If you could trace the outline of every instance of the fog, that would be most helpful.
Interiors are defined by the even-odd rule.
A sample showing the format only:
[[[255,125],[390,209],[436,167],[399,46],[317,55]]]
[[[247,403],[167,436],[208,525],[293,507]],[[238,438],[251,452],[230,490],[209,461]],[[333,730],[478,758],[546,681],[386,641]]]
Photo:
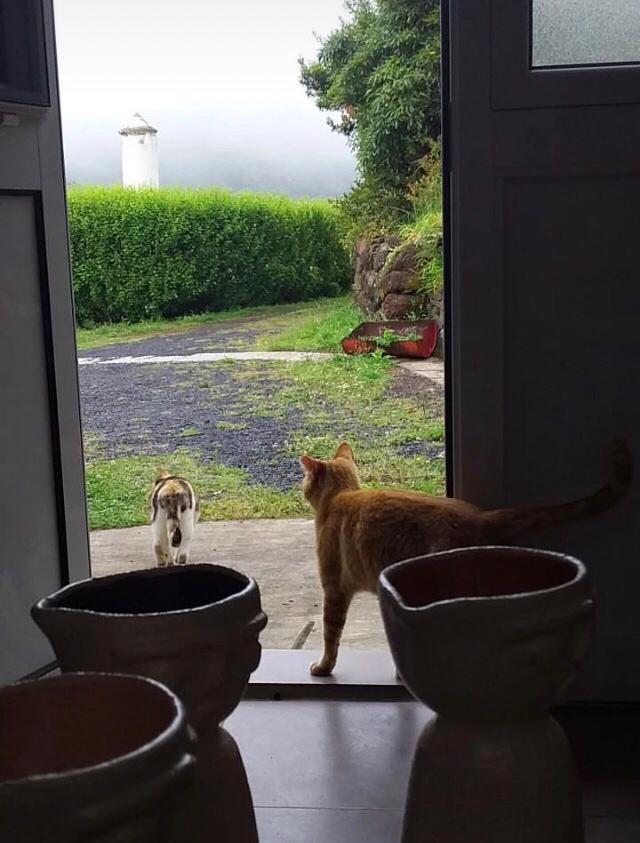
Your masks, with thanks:
[[[134,112],[139,112],[159,131],[160,175],[162,185],[211,186],[282,192],[292,195],[335,196],[347,190],[354,177],[354,160],[343,137],[335,135],[299,83],[298,56],[313,57],[318,46],[313,31],[325,34],[337,26],[344,9],[342,0],[104,0],[55,0],[60,85],[67,178],[70,183],[120,183],[120,138],[117,130],[127,124]]]

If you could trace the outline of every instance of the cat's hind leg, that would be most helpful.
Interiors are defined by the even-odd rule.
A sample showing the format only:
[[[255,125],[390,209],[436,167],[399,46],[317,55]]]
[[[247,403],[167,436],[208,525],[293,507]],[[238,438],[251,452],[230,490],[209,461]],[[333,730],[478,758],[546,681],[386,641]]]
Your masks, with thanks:
[[[171,560],[167,529],[166,514],[159,508],[152,523],[153,549],[158,567],[164,567],[170,564]]]
[[[339,646],[348,611],[353,595],[340,590],[325,590],[323,606],[323,626],[324,648],[323,654],[320,660],[311,664],[310,669],[311,674],[315,676],[327,676],[331,674],[336,664]]]
[[[189,564],[190,548],[193,538],[196,518],[195,517],[195,509],[191,508],[180,514],[179,522],[182,539],[180,545],[176,551],[176,564],[181,565]]]

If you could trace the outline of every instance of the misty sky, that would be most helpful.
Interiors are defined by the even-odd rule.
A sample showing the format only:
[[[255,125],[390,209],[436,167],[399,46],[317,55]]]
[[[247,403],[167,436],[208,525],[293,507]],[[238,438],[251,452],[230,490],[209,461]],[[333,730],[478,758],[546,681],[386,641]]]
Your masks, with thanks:
[[[298,81],[298,56],[313,57],[318,47],[313,32],[326,34],[338,25],[343,9],[343,0],[55,0],[58,54],[67,175],[69,182],[115,183],[120,181],[120,139],[117,132],[137,110],[159,130],[161,184],[218,185],[239,189],[273,190],[298,195],[338,195],[350,187],[354,173],[353,158],[343,138],[329,131],[325,114],[319,112]]]

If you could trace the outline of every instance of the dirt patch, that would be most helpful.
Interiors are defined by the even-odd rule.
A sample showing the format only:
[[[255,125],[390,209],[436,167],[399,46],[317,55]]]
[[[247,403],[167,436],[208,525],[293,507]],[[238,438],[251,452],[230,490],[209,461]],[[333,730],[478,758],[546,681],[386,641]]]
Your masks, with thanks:
[[[387,393],[390,397],[403,398],[412,398],[421,403],[426,402],[437,414],[442,415],[444,410],[444,389],[434,381],[427,378],[414,375],[402,368],[394,369],[392,380],[387,389]]]

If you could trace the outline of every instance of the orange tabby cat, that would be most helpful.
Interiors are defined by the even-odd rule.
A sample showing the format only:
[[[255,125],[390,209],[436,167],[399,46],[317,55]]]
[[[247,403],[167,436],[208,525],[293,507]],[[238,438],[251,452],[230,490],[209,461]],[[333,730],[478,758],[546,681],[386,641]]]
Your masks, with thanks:
[[[353,452],[348,444],[341,444],[332,460],[320,460],[304,455],[299,459],[304,470],[303,492],[315,511],[316,541],[320,579],[323,590],[324,653],[319,661],[311,665],[311,674],[318,676],[331,674],[336,662],[340,640],[350,602],[358,591],[376,592],[379,572],[385,567],[398,561],[434,552],[466,546],[504,543],[529,530],[559,525],[569,521],[590,517],[608,509],[624,496],[632,479],[632,461],[630,452],[625,442],[617,441],[614,447],[613,472],[609,483],[594,494],[578,501],[560,505],[487,511],[461,500],[437,497],[415,492],[361,489]]]

